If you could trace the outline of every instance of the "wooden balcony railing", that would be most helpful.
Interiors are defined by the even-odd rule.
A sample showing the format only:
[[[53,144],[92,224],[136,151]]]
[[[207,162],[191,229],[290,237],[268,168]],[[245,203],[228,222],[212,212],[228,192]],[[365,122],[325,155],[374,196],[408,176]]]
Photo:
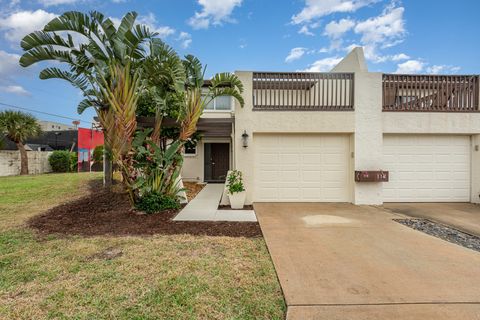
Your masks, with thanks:
[[[409,75],[383,74],[383,111],[413,111],[436,112],[474,112],[479,111],[479,77],[467,75]]]
[[[253,110],[270,111],[351,111],[354,107],[354,77],[353,73],[307,73],[253,72]]]

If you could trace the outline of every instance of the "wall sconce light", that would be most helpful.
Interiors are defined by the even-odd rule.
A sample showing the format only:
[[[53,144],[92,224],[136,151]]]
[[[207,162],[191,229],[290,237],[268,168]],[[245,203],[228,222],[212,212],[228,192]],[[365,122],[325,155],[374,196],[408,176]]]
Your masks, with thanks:
[[[242,144],[244,148],[247,148],[248,146],[248,139],[249,135],[247,133],[245,129],[244,132],[241,137],[242,137]]]

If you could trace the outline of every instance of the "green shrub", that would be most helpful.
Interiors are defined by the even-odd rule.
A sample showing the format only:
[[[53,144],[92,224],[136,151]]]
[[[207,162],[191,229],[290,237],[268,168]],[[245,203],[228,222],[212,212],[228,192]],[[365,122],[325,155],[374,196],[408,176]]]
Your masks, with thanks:
[[[49,163],[52,168],[53,172],[71,172],[76,170],[77,166],[77,154],[74,152],[70,152],[66,150],[55,150],[49,157]]]
[[[78,170],[78,154],[75,152],[70,152],[70,172],[77,172]]]
[[[235,193],[239,193],[245,191],[245,188],[243,182],[242,172],[238,170],[232,170],[228,176],[227,181],[227,183],[228,193],[233,195]]]
[[[144,195],[138,200],[136,204],[136,208],[147,213],[154,213],[159,212],[164,210],[175,209],[179,209],[180,205],[179,201],[175,198],[170,196],[153,193],[149,193]]]

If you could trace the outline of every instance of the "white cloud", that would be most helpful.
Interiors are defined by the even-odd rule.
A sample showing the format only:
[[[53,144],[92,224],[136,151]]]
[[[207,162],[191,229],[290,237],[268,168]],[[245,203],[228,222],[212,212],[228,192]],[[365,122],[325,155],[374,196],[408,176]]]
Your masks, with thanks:
[[[7,51],[0,50],[0,79],[5,79],[20,74],[24,69],[19,64],[20,55],[6,52]]]
[[[331,38],[336,39],[340,38],[343,34],[350,30],[355,26],[355,22],[353,20],[347,19],[341,19],[340,21],[336,22],[337,21],[332,21],[325,26],[325,28],[324,35],[325,35]]]
[[[297,48],[292,48],[289,54],[285,59],[285,62],[289,63],[290,62],[300,59],[306,52],[306,48],[300,47],[295,47]]]
[[[27,91],[22,87],[14,83],[13,77],[21,75],[27,73],[28,71],[20,66],[19,63],[20,55],[6,52],[0,49],[0,90],[4,92],[17,94],[20,95],[29,95],[28,91]]]
[[[190,34],[186,32],[180,32],[179,37],[178,35],[177,41],[180,41],[181,43],[181,47],[185,49],[189,47],[192,41],[192,38]]]
[[[425,63],[419,60],[413,60],[413,59],[397,65],[397,69],[394,73],[403,74],[412,74],[419,73],[424,70]]]
[[[307,68],[301,71],[310,72],[324,72],[329,71],[339,63],[342,59],[341,57],[330,57],[322,59],[316,61]]]
[[[39,3],[45,6],[53,6],[67,4],[72,4],[76,2],[78,2],[78,0],[38,0]]]
[[[233,22],[234,20],[230,17],[235,7],[242,5],[242,0],[198,0],[199,5],[203,6],[201,12],[195,12],[194,16],[188,20],[188,24],[195,29],[204,29],[208,28],[211,24],[215,25],[219,25],[225,22]]]
[[[399,53],[401,54],[396,54],[391,56],[391,60],[394,61],[398,61],[410,59],[410,56],[407,55],[403,53]]]
[[[442,73],[445,74],[449,74],[458,72],[460,69],[461,68],[457,66],[441,65],[434,65],[426,68],[426,72],[430,74],[438,74]]]
[[[379,0],[305,0],[305,7],[297,14],[293,16],[291,20],[293,24],[298,24],[307,23],[315,19],[337,12],[354,12],[362,7],[366,6],[373,3],[377,2]]]
[[[6,86],[0,86],[0,91],[7,92],[5,93],[10,93],[23,96],[29,96],[31,95],[30,92],[29,92],[21,86],[17,85],[8,85]]]
[[[298,33],[310,36],[314,36],[314,33],[310,31],[309,27],[306,25],[302,26],[299,30]]]
[[[161,38],[165,38],[175,33],[175,29],[172,28],[168,26],[160,26],[157,24],[157,20],[155,16],[151,11],[148,15],[145,15],[139,16],[136,22],[140,24],[143,24],[149,27],[150,30],[153,31],[157,32]]]
[[[21,11],[13,13],[7,16],[0,19],[0,30],[3,30],[5,39],[11,42],[18,44],[23,37],[28,34],[34,31],[42,29],[45,25],[57,16],[56,14],[50,13],[40,9],[34,11]]]
[[[388,6],[383,12],[382,14],[376,17],[370,18],[357,24],[354,29],[355,33],[361,34],[361,41],[365,44],[381,44],[383,46],[393,43],[402,38],[405,34],[404,21],[403,19],[404,7],[398,7]]]

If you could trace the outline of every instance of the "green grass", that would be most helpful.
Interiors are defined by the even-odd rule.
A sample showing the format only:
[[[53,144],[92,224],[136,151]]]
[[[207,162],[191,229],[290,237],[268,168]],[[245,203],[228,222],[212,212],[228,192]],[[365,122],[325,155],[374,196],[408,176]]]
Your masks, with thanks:
[[[24,227],[25,219],[59,203],[73,199],[86,190],[86,186],[91,179],[98,179],[99,175],[81,174],[64,174],[27,177],[0,178],[0,318],[11,319],[284,319],[285,306],[272,264],[263,239],[254,239],[219,237],[202,237],[185,235],[142,237],[81,237],[37,239],[32,231]],[[111,247],[121,249],[124,254],[112,260],[105,260],[95,255]]]

